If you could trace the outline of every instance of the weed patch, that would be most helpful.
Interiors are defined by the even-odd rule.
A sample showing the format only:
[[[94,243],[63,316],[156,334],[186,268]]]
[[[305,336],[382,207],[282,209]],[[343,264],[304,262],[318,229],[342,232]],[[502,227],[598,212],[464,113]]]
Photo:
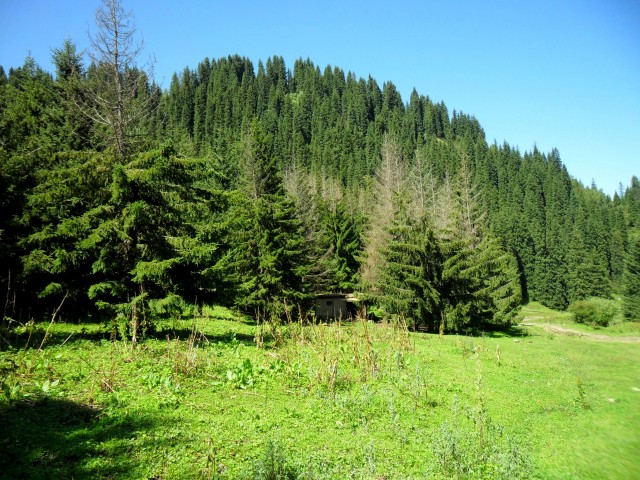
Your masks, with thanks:
[[[639,477],[637,432],[640,428],[638,383],[640,356],[637,345],[593,342],[580,337],[538,335],[441,336],[408,332],[401,324],[365,322],[306,325],[302,321],[279,326],[274,336],[266,331],[261,349],[254,342],[257,326],[220,309],[209,312],[204,307],[198,319],[172,319],[157,325],[156,333],[136,345],[104,339],[98,327],[82,333],[77,325],[56,322],[31,325],[33,333],[0,352],[0,421],[9,428],[0,432],[2,475],[17,478],[298,478],[321,479],[346,478],[603,478],[622,479]],[[47,326],[50,334],[42,349],[40,344]]]

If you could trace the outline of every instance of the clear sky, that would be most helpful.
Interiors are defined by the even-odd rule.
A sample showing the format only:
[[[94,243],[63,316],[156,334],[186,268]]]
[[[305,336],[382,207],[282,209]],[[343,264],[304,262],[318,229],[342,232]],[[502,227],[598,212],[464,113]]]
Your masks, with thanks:
[[[437,102],[444,101],[451,113],[453,109],[476,116],[484,128],[489,142],[507,142],[522,152],[531,150],[534,144],[544,153],[557,148],[571,175],[589,185],[593,180],[606,194],[613,194],[620,182],[626,187],[633,175],[640,176],[640,0],[478,0],[310,1],[123,0],[123,6],[134,13],[138,30],[143,35],[146,55],[154,55],[156,80],[166,89],[173,73],[187,66],[194,69],[202,59],[238,54],[257,62],[274,55],[283,56],[290,69],[297,58],[309,58],[322,69],[329,64],[364,78],[371,74],[378,82],[393,81],[406,102],[413,88]],[[87,47],[87,32],[94,29],[94,14],[100,0],[0,0],[0,66],[21,66],[29,50],[39,65],[52,72],[51,49],[59,47],[68,36],[82,49]]]

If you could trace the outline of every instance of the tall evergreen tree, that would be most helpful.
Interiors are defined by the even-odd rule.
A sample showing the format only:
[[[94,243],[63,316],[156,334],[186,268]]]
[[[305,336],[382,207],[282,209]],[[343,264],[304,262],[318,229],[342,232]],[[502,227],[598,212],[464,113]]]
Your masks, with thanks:
[[[105,204],[84,214],[87,221],[92,223],[92,229],[80,245],[93,254],[93,281],[87,292],[98,306],[117,316],[119,325],[134,341],[144,334],[144,327],[156,315],[165,314],[180,304],[185,293],[194,294],[194,285],[201,286],[203,282],[199,277],[206,274],[215,258],[219,238],[211,238],[211,234],[194,222],[192,209],[194,204],[212,202],[204,211],[217,208],[215,196],[196,184],[196,179],[174,155],[173,149],[169,146],[159,150],[141,154],[125,165],[114,165],[110,187],[110,197]],[[207,284],[207,290],[215,289],[215,285]]]
[[[296,307],[306,307],[310,298],[309,287],[304,280],[310,268],[303,246],[304,240],[301,224],[295,214],[295,206],[285,193],[270,147],[269,137],[259,122],[254,120],[245,139],[241,169],[243,177],[241,190],[237,192],[236,203],[231,212],[233,219],[233,248],[230,261],[237,287],[236,304],[257,317],[266,320],[277,318]]]
[[[53,298],[52,303],[60,301],[61,297],[67,296],[67,306],[82,312],[88,311],[87,285],[95,281],[92,264],[95,259],[83,243],[95,225],[95,215],[106,208],[110,196],[109,189],[111,173],[110,160],[103,155],[92,152],[71,152],[55,154],[47,164],[40,167],[36,174],[37,185],[28,194],[21,221],[29,233],[22,242],[25,252],[22,259],[24,269],[23,274],[29,283],[34,294],[41,298]],[[33,300],[31,304],[34,310],[46,307],[46,302]]]
[[[358,282],[358,273],[360,266],[360,258],[362,254],[362,236],[359,223],[353,214],[349,212],[344,201],[336,203],[334,207],[327,206],[323,225],[331,251],[331,263],[333,267],[333,278],[334,290],[341,292],[350,292],[356,289]]]
[[[623,297],[623,311],[626,318],[632,321],[640,321],[640,236],[636,236],[630,240],[628,251],[626,256],[625,267],[622,281]]]
[[[379,285],[378,289],[382,292],[379,302],[387,313],[405,317],[414,328],[420,326],[432,331],[437,328],[439,321],[438,314],[440,307],[442,293],[440,285],[442,263],[438,246],[433,232],[424,216],[418,219],[412,218],[407,209],[406,202],[399,198],[393,221],[389,229],[390,240],[383,251],[385,262],[378,281]]]
[[[310,268],[305,278],[309,283],[312,291],[319,294],[335,291],[335,265],[332,248],[327,238],[323,222],[325,208],[319,194],[314,191],[310,177],[302,167],[294,164],[285,171],[285,187],[295,206],[296,215],[302,226],[304,234],[304,253],[310,263]]]
[[[514,257],[502,248],[497,239],[493,238],[486,226],[486,217],[481,208],[480,192],[472,183],[464,158],[452,189],[443,189],[439,202],[441,214],[437,224],[438,228],[437,232],[443,259],[440,287],[441,295],[441,331],[445,329],[457,331],[493,324],[508,326],[514,318],[521,299],[520,285]]]

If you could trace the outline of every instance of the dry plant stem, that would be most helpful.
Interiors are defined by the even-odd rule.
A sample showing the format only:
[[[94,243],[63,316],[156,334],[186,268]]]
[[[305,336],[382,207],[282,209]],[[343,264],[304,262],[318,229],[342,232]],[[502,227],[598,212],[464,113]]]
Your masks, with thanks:
[[[73,335],[73,331],[64,341],[61,345],[62,346],[64,346],[72,336]]]
[[[254,338],[254,340],[256,344],[256,348],[260,349],[263,345],[264,336],[262,331],[263,327],[260,322],[261,317],[259,311],[256,317],[256,332]]]
[[[46,331],[43,339],[37,351],[41,351],[48,337],[50,328],[54,322],[56,317],[62,306],[67,297],[69,292],[67,291],[64,296],[62,300],[54,312],[52,316],[51,321]]]
[[[6,318],[6,314],[8,309],[11,285],[11,269],[8,270],[7,287],[6,298],[3,312],[2,323],[4,323],[4,319]]]
[[[93,366],[89,361],[84,358],[80,358],[93,372],[95,374],[101,377],[100,382],[100,389],[104,391],[109,391],[112,393],[116,393],[113,387],[114,383],[115,373],[115,361],[113,357],[113,352],[111,352],[111,368],[108,373],[108,379],[104,372],[105,371],[100,371]],[[92,389],[93,392],[93,386]]]
[[[477,399],[478,403],[477,421],[477,425],[480,438],[480,447],[481,451],[484,451],[485,430],[484,411],[484,403],[482,391],[482,379],[481,362],[480,358],[479,353],[476,353],[476,369],[477,373],[476,386]]]

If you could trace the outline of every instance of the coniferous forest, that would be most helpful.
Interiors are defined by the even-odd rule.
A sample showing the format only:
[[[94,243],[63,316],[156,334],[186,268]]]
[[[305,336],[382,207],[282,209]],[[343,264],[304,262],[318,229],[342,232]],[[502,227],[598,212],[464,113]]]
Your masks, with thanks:
[[[639,320],[640,181],[635,177],[611,198],[594,185],[586,186],[572,178],[557,152],[521,151],[507,144],[488,143],[479,120],[415,90],[404,100],[393,83],[360,77],[337,66],[320,67],[307,58],[288,65],[278,55],[255,63],[237,55],[203,61],[174,74],[167,89],[160,89],[141,62],[132,36],[119,30],[119,36],[96,35],[90,55],[81,54],[71,38],[51,51],[55,72],[45,72],[29,55],[21,67],[0,67],[0,290],[3,302],[3,322],[49,317],[57,308],[67,319],[104,319],[120,334],[136,340],[143,337],[155,320],[189,305],[216,304],[231,306],[267,322],[312,311],[314,295],[328,292],[356,293],[372,315],[403,317],[409,325],[436,332],[509,327],[522,304],[532,300],[561,311],[578,300],[622,294],[627,318]],[[114,32],[108,17],[96,17],[99,33]]]

